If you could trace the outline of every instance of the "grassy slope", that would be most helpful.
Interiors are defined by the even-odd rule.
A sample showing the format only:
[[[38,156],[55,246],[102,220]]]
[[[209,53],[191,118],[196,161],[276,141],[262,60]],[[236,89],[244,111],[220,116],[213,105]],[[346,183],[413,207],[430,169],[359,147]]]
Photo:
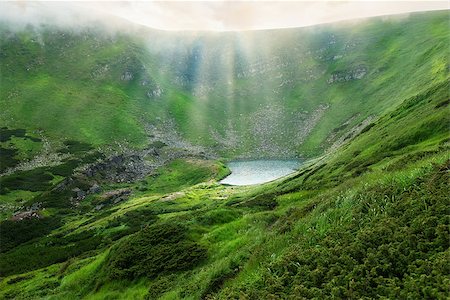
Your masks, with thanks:
[[[448,294],[449,271],[446,262],[448,258],[448,170],[449,144],[448,83],[425,86],[423,92],[408,98],[390,112],[385,114],[337,152],[314,162],[287,179],[256,187],[236,188],[204,183],[185,189],[175,199],[162,201],[159,195],[139,195],[104,214],[66,219],[66,225],[59,231],[65,238],[90,231],[104,242],[89,252],[60,264],[3,279],[0,285],[4,297],[42,297],[72,299],[105,299],[117,297],[124,299],[153,299],[206,298],[219,299],[242,298],[246,299],[327,298],[431,298],[444,299]],[[139,250],[140,228],[148,223],[154,231],[167,222],[183,226],[176,230],[184,246],[194,242],[198,247],[207,249],[207,258],[183,270],[165,270],[155,277],[108,279],[111,273],[137,264],[130,258],[122,267],[109,263],[115,259],[127,259],[116,255],[130,241]],[[173,244],[157,240],[154,252],[166,246],[182,257],[183,249],[178,242]],[[139,260],[147,268],[158,266],[160,262]],[[121,238],[128,228],[138,228],[138,233]],[[184,267],[186,262],[182,260],[174,263]],[[45,239],[33,244],[46,245]]]
[[[0,253],[1,258],[0,269],[1,275],[14,274],[50,265],[80,254],[86,251],[93,250],[103,243],[109,244],[114,240],[134,232],[140,228],[142,219],[150,218],[154,215],[186,210],[186,204],[180,203],[168,206],[163,203],[154,203],[150,206],[146,205],[153,200],[161,198],[165,194],[222,176],[224,166],[215,162],[190,159],[188,160],[176,160],[164,167],[159,168],[157,173],[152,175],[139,182],[129,184],[101,185],[104,191],[128,188],[132,193],[132,198],[138,199],[123,205],[110,202],[100,195],[92,195],[87,198],[75,209],[68,201],[72,193],[53,189],[49,192],[41,192],[33,199],[32,203],[38,202],[46,208],[39,212],[41,218],[26,219],[18,223],[10,220],[2,221],[0,225],[2,231]],[[82,188],[86,183],[83,178],[79,179],[71,177],[76,181],[75,185]],[[101,210],[95,209],[99,204],[103,206]],[[128,211],[136,210],[141,211],[136,214]],[[46,237],[54,229],[54,234]],[[166,204],[174,204],[169,200]]]
[[[42,33],[22,32],[9,39],[5,38],[10,33],[2,32],[2,39],[8,41],[2,43],[4,59],[2,59],[2,105],[3,109],[2,118],[7,125],[14,127],[25,127],[33,130],[42,129],[53,138],[67,137],[97,145],[106,143],[112,139],[128,139],[138,144],[143,135],[141,127],[137,124],[129,103],[130,99],[124,92],[119,80],[111,78],[115,76],[120,77],[120,70],[114,70],[115,65],[110,62],[126,60],[127,41],[119,37],[114,41],[96,40],[94,34],[83,40],[75,38],[73,33],[53,30],[47,30]],[[94,68],[104,63],[101,57],[108,57],[113,73],[111,77],[98,80],[92,79]]]
[[[265,31],[234,36],[205,36],[196,40],[200,45],[198,68],[191,77],[184,74],[190,70],[178,69],[174,71],[189,78],[194,77],[191,88],[212,86],[213,90],[194,100],[195,107],[190,101],[180,102],[177,111],[177,121],[181,130],[193,139],[200,137],[204,142],[212,139],[205,122],[223,134],[227,123],[215,120],[231,120],[238,132],[246,137],[241,146],[248,149],[261,144],[255,132],[255,126],[263,126],[268,133],[263,138],[288,149],[296,139],[296,133],[307,125],[300,122],[297,113],[306,112],[307,117],[321,105],[330,105],[320,120],[297,150],[303,156],[317,155],[330,144],[325,140],[334,129],[351,119],[350,123],[340,135],[369,116],[377,116],[393,108],[406,98],[420,92],[430,84],[445,81],[448,75],[446,69],[446,47],[449,38],[447,24],[448,12],[440,12],[435,14],[419,14],[403,19],[375,19],[357,24],[346,24],[280,31]],[[349,71],[362,65],[367,68],[367,74],[363,79],[331,84],[326,83],[332,73]],[[270,108],[280,106],[286,110],[273,123],[270,114],[264,115],[261,124],[253,115],[266,104]],[[262,65],[267,65],[267,70],[261,74],[243,78],[236,76],[241,70],[248,71]],[[217,49],[217,44],[234,49],[234,56],[229,63],[225,50]],[[294,81],[280,88],[286,78]],[[317,79],[307,79],[310,73],[316,75]],[[235,76],[225,76],[230,68]],[[272,124],[272,128],[266,128],[264,121]],[[220,81],[214,78],[221,75]],[[278,59],[280,63],[271,63]],[[246,48],[239,52],[239,47]],[[279,78],[280,73],[285,77]]]
[[[406,19],[374,19],[355,25],[343,24],[300,29],[251,33],[183,37],[150,33],[148,39],[121,35],[106,35],[94,30],[82,32],[62,31],[50,28],[32,29],[14,34],[7,30],[2,30],[2,88],[0,92],[1,122],[12,128],[24,128],[32,132],[40,128],[52,139],[73,139],[96,145],[112,144],[116,141],[127,141],[134,146],[145,146],[146,140],[142,122],[155,122],[156,118],[174,118],[181,133],[193,143],[216,147],[218,143],[211,138],[211,128],[224,136],[229,119],[241,142],[231,148],[221,149],[223,156],[233,156],[243,152],[259,148],[267,141],[278,148],[261,154],[268,156],[299,155],[312,156],[322,153],[332,142],[326,140],[332,131],[350,119],[349,125],[337,134],[337,138],[369,116],[377,116],[393,108],[406,98],[419,93],[429,85],[447,80],[448,12],[414,14]],[[330,105],[319,122],[306,137],[303,143],[290,141],[299,140],[296,128],[302,129],[307,124],[301,123],[297,114],[304,112],[308,118],[320,105]],[[328,85],[326,81],[336,72],[348,72],[362,65],[367,68],[367,75],[362,79]],[[238,72],[247,71],[262,65],[268,65],[263,73],[247,78],[238,77]],[[272,107],[256,120],[255,116],[262,107],[275,104],[282,108],[281,115],[271,116]],[[149,99],[145,94],[159,85],[164,91],[160,99]],[[129,82],[120,79],[127,70],[135,76]],[[292,79],[291,83],[279,87],[285,79]],[[264,127],[261,137],[254,132]],[[316,75],[317,79],[308,79],[310,72]],[[202,89],[206,89],[202,96],[197,95]],[[282,152],[293,147],[295,151]],[[143,80],[150,84],[142,86]]]

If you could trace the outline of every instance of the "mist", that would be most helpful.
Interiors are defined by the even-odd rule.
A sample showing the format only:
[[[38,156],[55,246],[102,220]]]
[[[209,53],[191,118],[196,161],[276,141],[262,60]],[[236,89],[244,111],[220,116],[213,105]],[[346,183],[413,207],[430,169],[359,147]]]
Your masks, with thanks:
[[[88,26],[103,27],[108,30],[135,31],[145,28],[174,31],[234,31],[302,27],[325,23],[379,16],[423,11],[448,9],[448,1],[322,1],[280,2],[276,1],[268,2],[242,2],[230,1],[184,2],[164,1],[149,2],[127,1],[110,2],[106,1],[82,2],[9,1],[9,2],[0,2],[0,21],[8,24],[13,28],[19,29],[29,24],[34,26],[49,25],[55,25],[59,27],[75,29]]]

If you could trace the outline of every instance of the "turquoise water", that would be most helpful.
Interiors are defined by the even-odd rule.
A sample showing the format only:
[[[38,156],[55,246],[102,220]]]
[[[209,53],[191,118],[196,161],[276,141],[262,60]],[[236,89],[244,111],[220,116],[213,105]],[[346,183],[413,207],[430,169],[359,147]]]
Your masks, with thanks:
[[[227,164],[231,171],[230,175],[223,179],[220,183],[232,185],[250,185],[259,184],[272,181],[292,173],[301,165],[300,161],[296,160],[248,160],[246,161],[232,161]]]

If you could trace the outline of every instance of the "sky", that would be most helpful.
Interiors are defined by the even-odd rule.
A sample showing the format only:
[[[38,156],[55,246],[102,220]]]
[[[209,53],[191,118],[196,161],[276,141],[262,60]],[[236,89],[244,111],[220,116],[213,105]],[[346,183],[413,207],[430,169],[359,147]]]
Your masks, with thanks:
[[[368,1],[364,0],[354,1],[207,1],[200,2],[196,1],[74,1],[70,2],[52,1],[0,1],[0,19],[19,24],[36,23],[58,24],[65,26],[78,26],[98,22],[118,28],[125,27],[128,23],[164,30],[223,31],[232,31],[300,27],[351,19],[422,11],[450,9],[449,1]]]

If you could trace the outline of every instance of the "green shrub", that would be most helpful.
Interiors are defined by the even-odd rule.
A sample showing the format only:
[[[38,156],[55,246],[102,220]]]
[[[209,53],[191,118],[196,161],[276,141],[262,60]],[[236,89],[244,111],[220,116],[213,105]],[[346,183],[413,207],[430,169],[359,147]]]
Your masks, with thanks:
[[[155,213],[152,209],[141,209],[129,211],[120,216],[116,217],[112,220],[108,222],[107,228],[112,228],[117,227],[122,225],[126,225],[126,229],[115,232],[109,235],[112,240],[116,240],[124,236],[134,233],[138,231],[144,227],[154,223],[158,220],[158,218]]]
[[[45,218],[29,218],[18,221],[5,220],[0,223],[0,253],[5,252],[15,247],[20,244],[24,243],[35,238],[43,236],[51,232],[52,230],[61,226],[61,221],[59,217],[47,217]]]
[[[61,176],[66,177],[72,175],[74,169],[78,167],[79,166],[81,162],[79,160],[75,159],[70,159],[59,165],[49,168],[49,172],[53,173],[52,174]]]
[[[52,185],[50,181],[53,179],[53,175],[48,174],[46,168],[36,168],[32,170],[23,171],[6,176],[0,177],[0,194],[5,194],[11,190],[26,190],[35,192],[36,191],[44,191],[50,188]]]
[[[145,299],[150,300],[157,299],[163,294],[173,288],[173,287],[176,283],[175,276],[173,274],[165,276],[159,277],[152,281],[149,287],[148,293],[145,298]]]
[[[15,158],[18,152],[17,149],[12,149],[0,147],[0,172],[3,172],[9,168],[16,166],[20,161]]]
[[[21,275],[11,278],[7,281],[7,284],[13,284],[26,280],[32,279],[35,275],[33,274],[28,274],[24,275]]]
[[[69,153],[74,154],[83,153],[92,150],[93,148],[91,145],[83,142],[72,140],[67,140],[69,141],[65,141],[64,144],[67,148],[65,149],[60,149],[59,152],[62,153]]]
[[[236,276],[240,272],[241,267],[237,261],[231,261],[229,265],[216,273],[212,275],[212,277],[205,289],[202,291],[201,299],[210,299],[210,296],[220,290],[226,281]]]
[[[161,274],[191,269],[206,258],[207,252],[205,248],[201,246],[189,237],[187,228],[178,224],[163,223],[150,226],[120,241],[116,246],[112,248],[106,263],[106,271],[110,279],[133,279],[146,276],[151,278]]]
[[[78,256],[88,251],[96,249],[101,244],[102,240],[102,236],[92,236],[83,240],[61,241],[59,239],[53,240],[54,239],[43,240],[38,243],[20,245],[8,252],[0,254],[0,276],[6,276],[14,274],[19,274],[41,268],[57,263],[63,262],[72,257]]]
[[[8,129],[7,127],[4,127],[0,128],[0,142],[5,142],[10,140],[12,136],[19,137],[25,137],[26,131],[25,129]]]

